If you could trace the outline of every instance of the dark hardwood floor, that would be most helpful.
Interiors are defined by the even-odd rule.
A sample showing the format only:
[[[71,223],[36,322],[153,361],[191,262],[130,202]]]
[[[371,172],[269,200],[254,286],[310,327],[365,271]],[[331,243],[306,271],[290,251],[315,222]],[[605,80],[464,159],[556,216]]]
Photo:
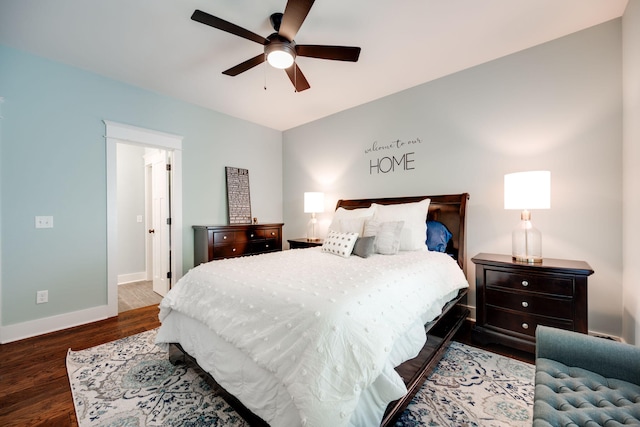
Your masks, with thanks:
[[[11,343],[0,345],[0,426],[77,426],[65,362],[68,349],[79,350],[91,347],[148,330],[159,326],[157,306],[150,306],[125,312],[116,317],[93,323]]]
[[[488,351],[508,357],[528,363],[533,364],[535,363],[535,354],[508,347],[503,345],[495,344],[490,344],[484,345],[474,342],[471,336],[471,330],[475,322],[473,322],[466,320],[455,336],[454,340],[477,348],[481,348]]]
[[[91,347],[148,330],[159,326],[157,305],[124,312],[113,318],[0,346],[0,426],[77,426],[65,363],[68,349],[79,350]],[[534,361],[533,355],[501,346],[480,346],[472,342],[470,333],[472,324],[466,321],[454,339],[463,343],[486,349],[490,351],[530,363]]]

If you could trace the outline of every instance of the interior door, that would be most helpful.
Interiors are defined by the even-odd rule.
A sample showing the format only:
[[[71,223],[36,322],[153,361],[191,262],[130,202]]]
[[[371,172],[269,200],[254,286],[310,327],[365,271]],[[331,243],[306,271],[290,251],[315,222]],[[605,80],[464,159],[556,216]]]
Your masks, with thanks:
[[[151,187],[152,219],[152,228],[148,231],[152,235],[153,283],[153,291],[163,296],[169,291],[171,282],[170,241],[171,226],[170,225],[170,177],[169,156],[166,150],[157,150],[156,155],[152,157],[151,166],[151,171],[152,183]]]

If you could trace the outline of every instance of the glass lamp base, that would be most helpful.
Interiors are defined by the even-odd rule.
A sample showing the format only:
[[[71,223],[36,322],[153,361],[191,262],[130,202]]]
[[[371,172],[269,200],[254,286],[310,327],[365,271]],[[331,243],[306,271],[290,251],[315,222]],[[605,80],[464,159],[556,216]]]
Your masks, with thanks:
[[[513,231],[512,236],[512,259],[519,262],[534,263],[542,263],[541,242],[541,235],[540,231],[533,227],[530,220],[522,220],[518,228]]]
[[[311,242],[318,241],[319,239],[316,233],[317,233],[317,220],[314,213],[311,218],[307,225],[307,241]]]

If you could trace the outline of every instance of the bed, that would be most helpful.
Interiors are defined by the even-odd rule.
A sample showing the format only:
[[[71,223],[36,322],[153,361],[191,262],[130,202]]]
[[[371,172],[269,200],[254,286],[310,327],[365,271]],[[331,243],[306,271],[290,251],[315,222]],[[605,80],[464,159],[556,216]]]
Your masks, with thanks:
[[[465,216],[468,193],[454,195],[352,200],[338,200],[335,218],[342,214],[340,225],[329,232],[357,243],[344,228],[364,230],[363,235],[372,234],[366,227],[379,226],[375,250],[384,250],[383,230],[391,225],[397,230],[395,244],[414,245],[410,240],[416,233],[403,235],[415,222],[409,214],[402,223],[387,220],[410,207],[415,218],[416,208],[423,209],[420,221],[434,221],[446,227],[451,234],[443,253],[425,250],[396,250],[395,255],[352,256],[335,256],[326,246],[211,262],[194,268],[181,279],[161,303],[161,325],[156,342],[170,345],[172,362],[181,361],[194,364],[236,410],[252,425],[293,426],[351,426],[392,425],[419,389],[468,313],[464,305],[468,285],[464,276],[465,249]],[[376,218],[361,215],[375,210]]]

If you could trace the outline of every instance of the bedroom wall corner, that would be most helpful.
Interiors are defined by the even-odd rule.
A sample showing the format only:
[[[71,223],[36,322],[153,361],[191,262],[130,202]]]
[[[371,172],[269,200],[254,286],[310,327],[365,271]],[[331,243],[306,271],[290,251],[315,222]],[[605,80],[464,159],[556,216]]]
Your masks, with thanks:
[[[640,345],[640,265],[638,261],[640,257],[640,247],[637,243],[640,239],[640,223],[637,218],[640,211],[640,0],[630,0],[622,19],[623,64],[623,219],[623,329],[622,338],[629,343]]]

